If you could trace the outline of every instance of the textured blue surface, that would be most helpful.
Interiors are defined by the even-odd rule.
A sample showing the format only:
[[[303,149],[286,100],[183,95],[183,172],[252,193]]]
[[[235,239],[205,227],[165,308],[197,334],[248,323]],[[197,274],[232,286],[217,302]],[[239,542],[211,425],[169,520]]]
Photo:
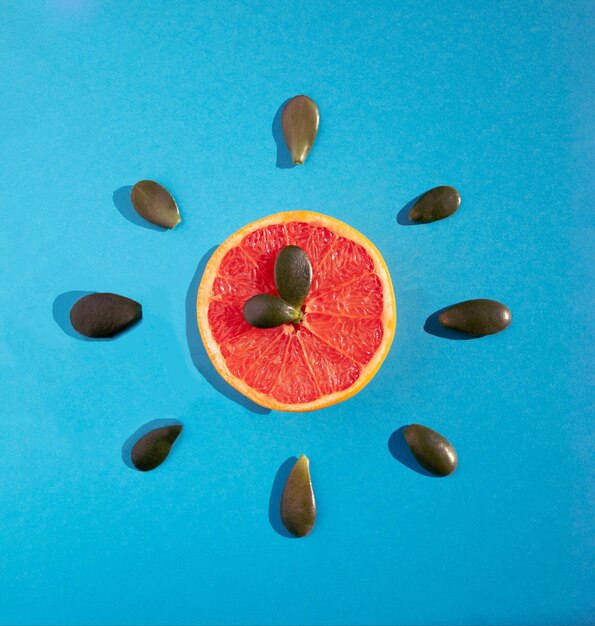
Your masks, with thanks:
[[[23,1],[0,6],[1,148],[0,315],[0,443],[0,622],[13,624],[362,623],[589,623],[595,619],[593,560],[592,298],[594,5],[591,1],[306,3]],[[212,372],[197,342],[193,310],[198,277],[212,248],[247,221],[288,209],[311,209],[344,219],[372,239],[384,254],[394,279],[399,315],[395,344],[381,371],[361,394],[341,405],[309,415],[263,412],[237,398]],[[64,323],[75,291],[115,291],[143,302],[145,317],[139,326],[113,342],[88,342],[74,337]],[[514,324],[501,335],[469,341],[446,339],[424,331],[425,318],[447,304],[473,297],[499,298],[512,308]],[[319,509],[317,527],[304,541],[279,535],[274,501],[289,457],[309,454]],[[321,107],[321,133],[305,167],[289,169],[273,135],[279,105],[298,92],[311,95]],[[433,479],[412,470],[392,432],[413,421],[437,428],[457,446],[461,466],[449,479]],[[136,429],[155,419],[181,419],[186,427],[168,461],[156,471],[142,475],[122,463],[122,446]],[[178,199],[184,222],[172,232],[156,232],[131,217],[124,188],[145,177],[161,180]],[[462,194],[461,210],[450,219],[425,226],[401,226],[396,215],[413,197],[437,184],[454,184]]]

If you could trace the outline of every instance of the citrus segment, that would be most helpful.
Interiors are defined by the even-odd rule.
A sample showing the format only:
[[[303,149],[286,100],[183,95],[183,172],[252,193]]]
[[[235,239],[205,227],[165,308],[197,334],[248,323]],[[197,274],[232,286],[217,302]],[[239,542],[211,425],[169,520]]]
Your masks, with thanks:
[[[383,325],[380,319],[372,318],[344,317],[340,316],[312,313],[305,316],[303,323],[309,330],[332,348],[351,358],[358,363],[364,365],[371,360],[382,341],[384,333]]]
[[[308,311],[312,313],[316,312],[331,315],[356,316],[360,318],[371,316],[376,318],[381,314],[383,306],[383,288],[379,277],[375,274],[368,274],[363,276],[359,276],[347,283],[310,297]]]
[[[334,349],[306,329],[297,335],[302,345],[306,359],[313,371],[318,374],[317,379],[319,389],[322,394],[329,394],[346,389],[356,381],[360,374],[362,368],[353,360]]]
[[[220,246],[207,264],[198,293],[197,316],[203,342],[216,369],[234,387],[259,404],[274,409],[294,411],[312,410],[333,404],[353,395],[369,382],[386,356],[394,334],[396,312],[390,277],[380,254],[364,236],[342,222],[320,214],[300,211],[274,215],[244,227]],[[288,245],[298,246],[305,251],[312,265],[312,287],[302,306],[303,321],[266,329],[256,328],[246,322],[242,313],[245,302],[257,294],[278,295],[274,278],[274,264],[279,251]]]
[[[367,251],[360,245],[341,236],[328,248],[327,252],[320,261],[320,265],[316,274],[316,279],[312,286],[311,297],[315,296],[317,292],[328,289],[330,284],[335,289],[340,289],[342,285],[348,283],[354,278],[373,271],[374,263]]]
[[[271,393],[274,398],[283,404],[306,403],[316,400],[321,395],[316,385],[313,374],[308,366],[301,344],[297,339],[297,335],[293,332],[290,337],[279,374]]]
[[[283,352],[287,343],[280,328],[260,329],[249,327],[248,331],[222,344],[221,351],[231,371],[235,376],[244,377],[249,369],[264,357],[275,356],[277,352]]]
[[[248,371],[245,378],[247,385],[251,388],[263,394],[269,394],[277,382],[283,365],[283,361],[290,338],[288,334],[282,332],[276,341],[268,346],[263,346],[262,352],[251,355],[255,360],[254,364]]]
[[[244,319],[241,308],[236,303],[232,302],[216,301],[209,303],[208,312],[208,321],[213,337],[217,344],[221,344],[228,340],[239,336],[252,328]]]
[[[258,293],[271,293],[275,291],[274,272],[274,265],[277,254],[280,250],[288,244],[286,229],[283,224],[277,224],[256,230],[245,237],[241,243],[241,249],[248,254],[255,264],[263,281],[260,285],[261,291]]]

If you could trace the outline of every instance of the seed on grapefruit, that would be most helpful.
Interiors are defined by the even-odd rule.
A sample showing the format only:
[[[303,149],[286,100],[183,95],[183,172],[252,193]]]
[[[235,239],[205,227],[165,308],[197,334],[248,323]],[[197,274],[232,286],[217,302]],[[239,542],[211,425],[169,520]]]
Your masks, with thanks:
[[[359,391],[371,380],[389,351],[396,325],[396,306],[389,272],[379,252],[371,242],[355,229],[333,218],[313,212],[295,211],[276,214],[249,224],[235,233],[219,246],[208,262],[198,290],[197,303],[198,326],[207,352],[217,371],[232,386],[259,405],[282,411],[308,411],[323,408],[347,399]],[[289,245],[298,246],[305,251],[312,264],[312,286],[302,306],[303,318],[300,323],[288,323],[272,328],[254,328],[243,317],[243,304],[256,294],[278,295],[275,285],[274,266],[278,251]]]

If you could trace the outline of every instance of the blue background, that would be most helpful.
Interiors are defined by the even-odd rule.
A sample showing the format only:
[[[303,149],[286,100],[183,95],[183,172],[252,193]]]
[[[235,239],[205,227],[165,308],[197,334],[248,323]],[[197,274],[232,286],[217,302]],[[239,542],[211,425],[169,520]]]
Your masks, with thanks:
[[[593,2],[208,2],[24,1],[0,5],[1,149],[0,313],[1,418],[0,493],[0,620],[4,623],[174,623],[588,623],[594,621],[592,346],[594,7]],[[350,401],[310,415],[266,412],[243,400],[216,377],[199,344],[193,309],[198,281],[211,249],[245,223],[277,211],[311,209],[345,220],[376,242],[393,275],[398,305],[397,335],[386,362],[369,387]],[[143,303],[143,323],[113,342],[91,342],[76,337],[65,321],[76,292],[119,292]],[[511,328],[497,336],[462,342],[433,334],[425,319],[443,306],[477,296],[507,302],[515,316]],[[280,535],[275,506],[289,459],[302,453],[309,455],[320,516],[314,532],[302,541]],[[279,106],[297,92],[312,95],[321,110],[320,134],[305,167],[287,168],[287,154],[277,144]],[[395,430],[414,421],[436,428],[456,444],[460,467],[449,479],[429,478],[411,468]],[[166,464],[143,475],[122,462],[122,446],[143,423],[178,418],[186,427]],[[136,220],[126,200],[129,186],[141,178],[159,179],[177,198],[184,221],[175,231],[159,232]],[[452,218],[425,226],[407,226],[396,216],[411,199],[438,183],[454,185],[461,191],[462,207]]]

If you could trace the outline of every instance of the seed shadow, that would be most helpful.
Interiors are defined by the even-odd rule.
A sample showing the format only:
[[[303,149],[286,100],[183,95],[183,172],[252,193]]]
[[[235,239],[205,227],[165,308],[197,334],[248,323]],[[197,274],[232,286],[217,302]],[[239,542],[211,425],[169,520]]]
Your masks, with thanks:
[[[94,339],[80,334],[72,327],[70,319],[70,311],[75,302],[81,298],[94,292],[84,291],[68,291],[56,297],[53,303],[52,310],[53,316],[55,321],[65,334],[82,341],[94,341]]]
[[[439,318],[441,314],[453,305],[450,305],[439,310],[429,316],[424,323],[424,331],[429,334],[446,339],[457,340],[466,340],[479,339],[485,335],[477,335],[466,333],[442,326],[440,323]]]
[[[402,464],[416,472],[425,476],[436,478],[436,476],[427,470],[417,461],[407,443],[404,436],[404,430],[408,427],[407,425],[401,427],[391,434],[388,441],[388,449],[393,457]]]
[[[423,194],[419,194],[419,195],[411,200],[398,212],[397,217],[397,221],[400,225],[407,226],[417,226],[424,224],[421,222],[416,222],[409,219],[409,212],[414,205],[417,201]]]
[[[291,99],[290,97],[281,104],[274,117],[272,124],[272,134],[277,146],[276,167],[280,169],[290,169],[296,166],[289,152],[284,136],[282,128],[282,112],[286,105]]]
[[[142,323],[142,318],[113,337],[103,338],[88,337],[77,332],[73,327],[70,320],[70,311],[75,302],[85,296],[96,292],[88,291],[70,291],[59,295],[55,299],[53,303],[52,310],[53,316],[55,321],[65,334],[81,341],[90,342],[108,342],[116,340],[130,332]]]
[[[156,429],[174,425],[183,425],[179,420],[171,419],[155,419],[145,424],[135,431],[126,441],[122,447],[122,460],[130,468],[138,471],[132,462],[131,455],[132,449],[138,440],[149,432]],[[167,457],[171,456],[171,455],[175,446],[175,444]],[[180,435],[184,432],[182,431]]]
[[[120,213],[129,221],[136,225],[152,230],[162,232],[168,230],[168,229],[152,223],[142,218],[134,208],[131,201],[130,194],[133,186],[128,185],[118,188],[113,194],[113,203]]]
[[[273,483],[269,500],[269,504],[268,513],[269,521],[273,529],[280,535],[287,538],[295,539],[296,537],[287,530],[283,524],[281,519],[280,508],[282,494],[288,477],[291,471],[298,459],[294,455],[282,463],[277,472]]]
[[[258,414],[269,414],[270,410],[253,402],[228,384],[215,369],[205,349],[198,329],[196,313],[196,302],[198,287],[208,261],[218,246],[213,246],[201,259],[189,286],[186,297],[185,309],[186,315],[186,335],[188,347],[192,360],[195,366],[210,385],[221,394],[251,411]]]

